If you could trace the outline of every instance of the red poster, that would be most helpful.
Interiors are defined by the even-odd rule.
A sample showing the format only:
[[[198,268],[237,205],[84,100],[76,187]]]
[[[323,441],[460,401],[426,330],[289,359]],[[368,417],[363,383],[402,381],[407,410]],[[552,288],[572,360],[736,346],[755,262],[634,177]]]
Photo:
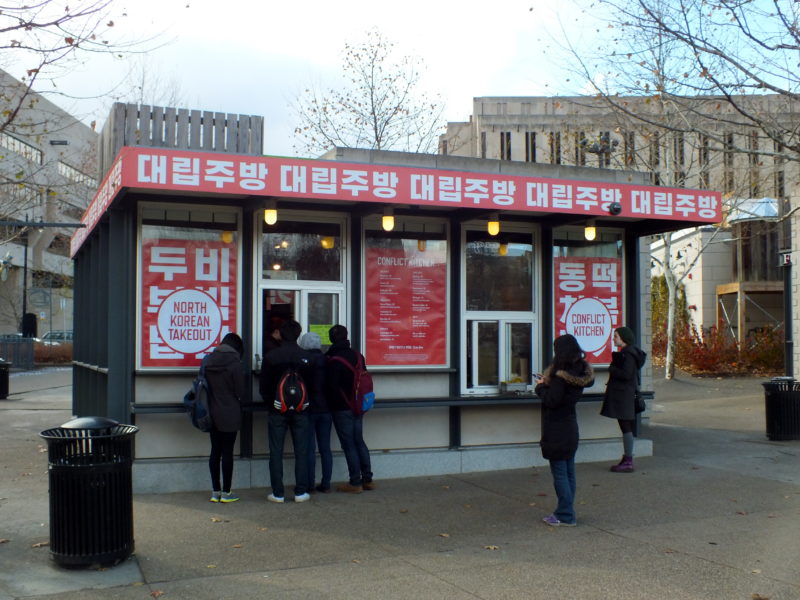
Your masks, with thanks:
[[[575,337],[591,362],[602,363],[609,363],[611,358],[613,330],[621,326],[622,284],[621,260],[617,258],[601,258],[572,257],[568,258],[556,258],[554,262],[555,315],[555,337],[568,333]]]
[[[235,244],[218,241],[160,239],[143,241],[142,250],[141,336],[140,361],[141,367],[197,367],[202,358],[226,333],[237,330],[237,254]]]
[[[446,253],[444,244],[429,243],[427,248],[415,245],[402,248],[368,247],[366,251],[366,358],[369,366],[446,365]]]

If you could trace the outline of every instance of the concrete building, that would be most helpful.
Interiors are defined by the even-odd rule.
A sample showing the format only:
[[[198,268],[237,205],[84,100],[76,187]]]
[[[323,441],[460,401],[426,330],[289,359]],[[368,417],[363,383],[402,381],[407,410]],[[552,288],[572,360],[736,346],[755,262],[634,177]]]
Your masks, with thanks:
[[[700,247],[710,254],[696,261],[686,282],[687,304],[695,307],[690,316],[698,326],[708,327],[720,321],[740,340],[755,328],[783,323],[784,274],[777,265],[792,248],[789,222],[779,223],[781,215],[790,214],[790,198],[800,179],[799,163],[781,158],[781,146],[746,124],[730,104],[721,97],[684,98],[685,104],[678,108],[646,98],[618,98],[627,111],[652,118],[654,123],[675,123],[675,129],[653,126],[611,109],[604,100],[594,97],[475,97],[470,121],[448,123],[446,133],[440,137],[440,154],[557,165],[586,166],[645,173],[654,186],[689,187],[722,191],[726,207],[726,219],[722,224],[725,231],[681,232],[672,245],[672,264],[683,273],[690,267]],[[735,98],[752,112],[785,122],[800,121],[800,105],[776,94]],[[747,211],[746,206],[762,199],[776,207],[775,216],[765,218]],[[685,134],[686,122],[697,123],[705,134]],[[663,247],[656,243],[651,250],[663,258]]]
[[[50,330],[72,330],[73,265],[69,255],[69,241],[75,229],[67,224],[79,222],[97,186],[96,146],[98,138],[96,132],[26,85],[0,70],[0,106],[4,115],[17,111],[12,121],[0,129],[0,267],[0,333],[20,332],[24,313],[35,315],[36,332],[40,336]]]

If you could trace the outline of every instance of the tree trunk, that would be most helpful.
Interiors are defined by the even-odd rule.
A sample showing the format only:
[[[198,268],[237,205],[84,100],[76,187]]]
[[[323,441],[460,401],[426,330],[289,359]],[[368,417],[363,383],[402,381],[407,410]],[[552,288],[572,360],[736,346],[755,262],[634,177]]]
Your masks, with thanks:
[[[671,380],[674,376],[676,353],[675,345],[676,327],[677,297],[677,284],[675,276],[670,265],[667,261],[665,265],[665,279],[668,293],[667,302],[667,320],[666,335],[667,339],[665,365],[665,379]]]

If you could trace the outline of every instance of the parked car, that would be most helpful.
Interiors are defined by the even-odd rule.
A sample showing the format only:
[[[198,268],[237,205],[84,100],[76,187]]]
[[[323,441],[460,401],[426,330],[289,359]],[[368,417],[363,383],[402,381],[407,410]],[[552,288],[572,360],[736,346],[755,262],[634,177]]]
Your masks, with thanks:
[[[16,332],[18,333],[12,333],[0,334],[0,341],[7,342],[18,342],[24,340],[22,333]],[[32,341],[35,343],[41,343],[43,340],[37,337],[31,337]]]
[[[47,344],[57,344],[63,342],[72,342],[73,338],[73,330],[53,330],[45,333],[42,337],[43,342]]]

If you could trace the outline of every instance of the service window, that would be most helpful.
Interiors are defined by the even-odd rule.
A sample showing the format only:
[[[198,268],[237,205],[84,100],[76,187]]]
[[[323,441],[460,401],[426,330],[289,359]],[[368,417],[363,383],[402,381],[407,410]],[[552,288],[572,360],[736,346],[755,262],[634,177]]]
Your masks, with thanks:
[[[137,367],[142,369],[157,368],[196,368],[202,358],[229,332],[237,332],[239,327],[240,211],[222,207],[198,207],[171,205],[167,208],[144,204],[139,210],[139,291]]]
[[[260,305],[258,329],[261,338],[256,344],[262,357],[277,344],[280,325],[288,319],[297,319],[304,331],[315,332],[321,337],[323,352],[329,347],[328,332],[333,325],[343,323],[345,313],[343,303],[344,279],[344,222],[341,217],[317,212],[312,214],[299,211],[281,211],[278,221],[272,226],[260,221],[260,268],[259,295],[255,302]]]
[[[574,335],[591,362],[599,364],[609,363],[611,358],[613,330],[624,323],[622,302],[623,262],[623,241],[621,231],[599,230],[593,241],[586,240],[582,228],[564,227],[553,230],[554,258],[553,273],[555,337],[567,333]]]
[[[464,257],[464,337],[466,349],[462,371],[464,375],[462,382],[464,394],[492,394],[504,389],[526,390],[530,385],[532,368],[534,364],[533,332],[536,321],[534,278],[534,237],[530,231],[502,231],[496,236],[491,236],[483,230],[469,230],[465,232]]]

